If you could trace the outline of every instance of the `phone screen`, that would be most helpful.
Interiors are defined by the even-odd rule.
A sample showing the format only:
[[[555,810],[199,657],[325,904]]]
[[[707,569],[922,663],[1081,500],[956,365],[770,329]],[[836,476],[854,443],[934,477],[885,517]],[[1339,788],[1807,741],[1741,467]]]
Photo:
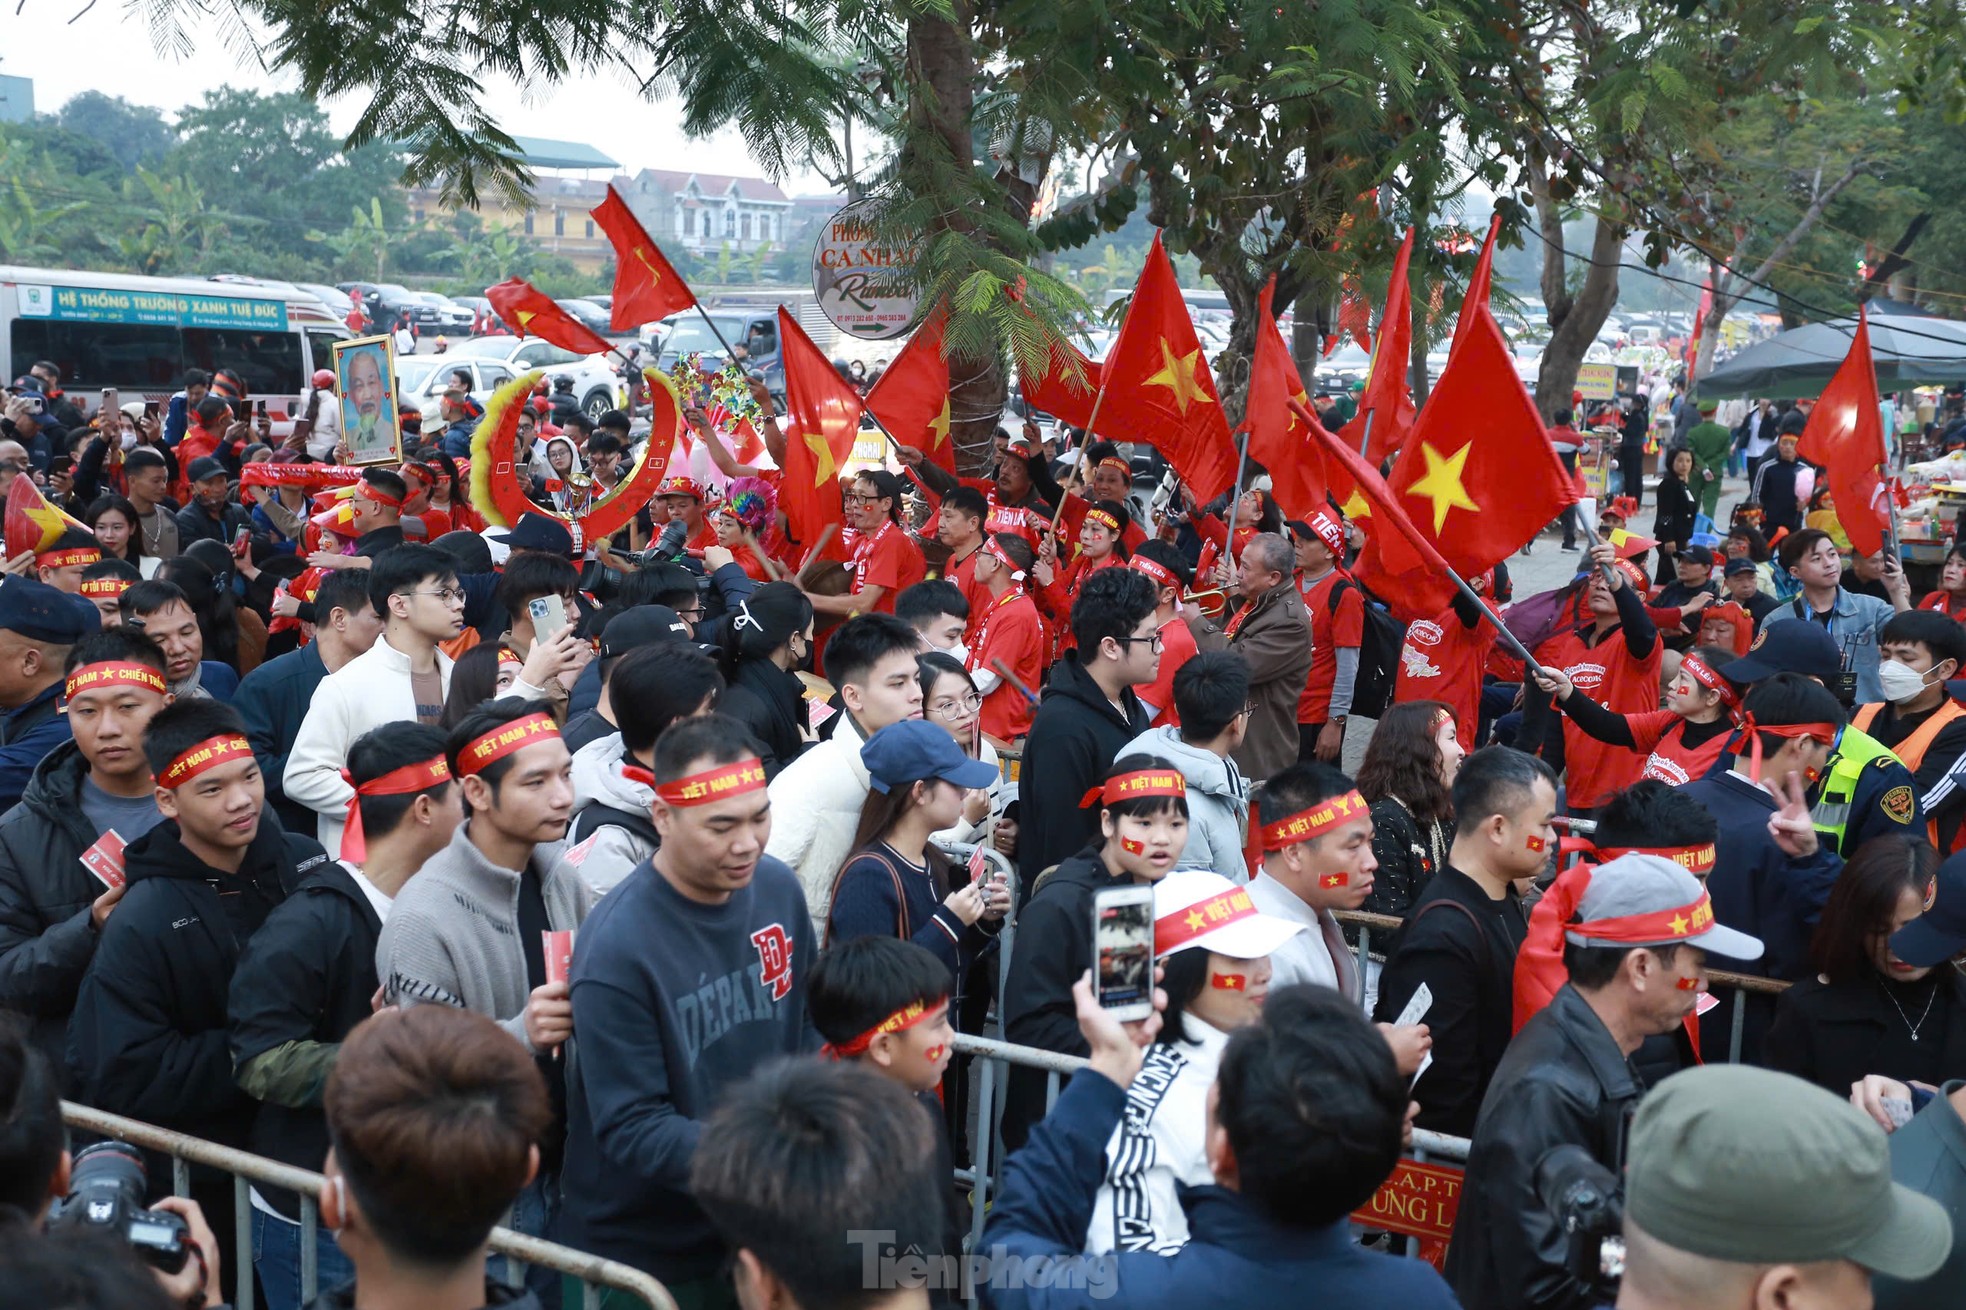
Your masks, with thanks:
[[[156,418],[159,412],[159,406],[158,402],[152,401],[146,401],[144,408],[144,412],[147,418]]]
[[[1094,895],[1094,921],[1095,991],[1100,1005],[1120,1018],[1144,1018],[1151,1012],[1154,934],[1152,888],[1144,885],[1103,889]]]

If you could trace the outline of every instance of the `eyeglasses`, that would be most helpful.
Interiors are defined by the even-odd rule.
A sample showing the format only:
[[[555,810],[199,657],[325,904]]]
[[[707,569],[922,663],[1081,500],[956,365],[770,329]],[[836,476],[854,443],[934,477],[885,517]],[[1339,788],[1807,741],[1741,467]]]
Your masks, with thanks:
[[[676,608],[675,612],[680,617],[693,620],[701,618],[706,610],[700,603],[687,608]]]
[[[447,588],[429,591],[417,590],[410,594],[421,596],[427,596],[437,598],[447,605],[463,605],[467,599],[467,593],[461,589],[452,589]]]
[[[1163,637],[1157,632],[1147,637],[1131,637],[1115,638],[1121,642],[1126,644],[1141,643],[1148,643],[1153,651],[1160,652],[1163,648]]]
[[[1249,717],[1256,713],[1258,707],[1251,703],[1246,703],[1239,712],[1238,717]]]
[[[979,711],[983,700],[979,695],[972,693],[957,700],[941,702],[931,708],[929,712],[936,717],[952,721]]]
[[[864,494],[855,492],[850,494],[850,498],[863,507],[875,506],[889,497],[877,494]]]

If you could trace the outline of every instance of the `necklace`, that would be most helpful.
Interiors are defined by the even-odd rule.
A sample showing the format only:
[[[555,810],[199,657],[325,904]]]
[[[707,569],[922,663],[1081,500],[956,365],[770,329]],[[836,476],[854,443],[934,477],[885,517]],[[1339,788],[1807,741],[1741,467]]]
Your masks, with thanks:
[[[1898,1011],[1910,1030],[1910,1040],[1915,1043],[1919,1040],[1919,1031],[1929,1015],[1938,993],[1939,987],[1935,984],[1928,996],[1927,1003],[1918,1022],[1913,1024],[1908,1015],[1887,986],[1880,980],[1884,993]]]

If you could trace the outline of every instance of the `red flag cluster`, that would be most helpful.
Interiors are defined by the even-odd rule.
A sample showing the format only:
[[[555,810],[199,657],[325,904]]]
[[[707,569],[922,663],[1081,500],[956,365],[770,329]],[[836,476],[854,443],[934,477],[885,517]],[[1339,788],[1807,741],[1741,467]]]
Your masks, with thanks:
[[[1824,466],[1838,518],[1857,553],[1872,555],[1884,548],[1890,513],[1882,475],[1887,457],[1875,371],[1870,347],[1866,311],[1860,305],[1856,330],[1846,358],[1810,413],[1797,451],[1802,459]]]

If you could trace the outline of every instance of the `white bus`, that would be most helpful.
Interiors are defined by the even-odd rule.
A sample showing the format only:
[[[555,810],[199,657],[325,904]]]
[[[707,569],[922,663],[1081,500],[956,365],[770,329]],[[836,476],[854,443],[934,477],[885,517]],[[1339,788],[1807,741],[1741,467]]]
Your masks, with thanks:
[[[123,400],[164,401],[181,388],[186,370],[230,368],[241,374],[252,400],[265,400],[276,423],[283,423],[294,410],[309,377],[316,369],[331,367],[331,345],[351,333],[315,295],[293,288],[0,265],[0,354],[6,382],[25,374],[36,361],[47,360],[60,367],[63,389],[80,408],[93,413],[103,388],[116,388]]]

